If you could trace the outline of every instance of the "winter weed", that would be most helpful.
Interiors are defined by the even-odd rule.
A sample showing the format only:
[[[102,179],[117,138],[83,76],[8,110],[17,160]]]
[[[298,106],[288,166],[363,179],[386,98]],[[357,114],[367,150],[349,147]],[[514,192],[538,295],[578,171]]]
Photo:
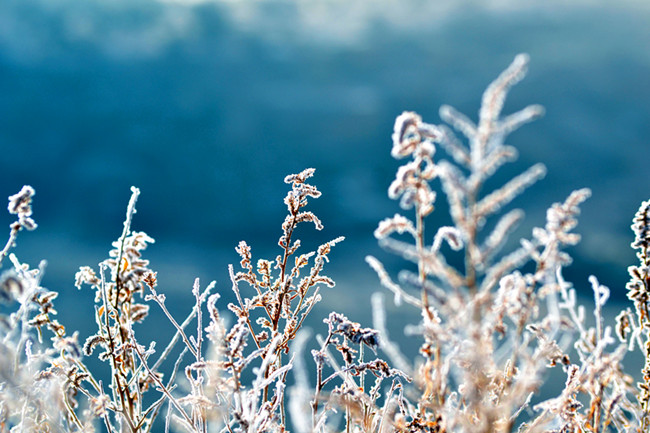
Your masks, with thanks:
[[[650,203],[644,201],[634,219],[635,243],[640,264],[629,268],[628,297],[635,306],[620,313],[615,328],[605,323],[601,312],[610,292],[593,277],[594,305],[586,308],[578,304],[575,291],[561,274],[571,259],[563,249],[580,241],[574,230],[580,204],[589,197],[589,189],[578,190],[548,209],[544,227],[536,228],[512,250],[504,252],[507,237],[523,218],[522,210],[501,211],[517,196],[546,173],[542,164],[534,165],[492,191],[485,186],[500,166],[516,160],[517,150],[504,143],[509,133],[543,114],[542,108],[534,105],[503,117],[501,113],[508,90],[525,76],[528,58],[521,54],[484,92],[477,124],[450,106],[443,106],[439,113],[448,126],[428,124],[417,113],[403,112],[394,125],[392,156],[404,161],[387,193],[404,211],[380,222],[374,234],[382,247],[414,266],[391,276],[377,258],[366,257],[381,284],[393,294],[395,304],[405,303],[420,319],[408,331],[421,342],[417,359],[407,359],[388,335],[382,296],[373,295],[373,328],[355,322],[338,312],[328,314],[307,363],[305,319],[335,282],[323,273],[332,249],[342,238],[333,239],[310,252],[303,252],[294,230],[304,222],[322,229],[320,218],[304,208],[321,193],[309,183],[314,168],[284,178],[290,188],[284,200],[287,210],[275,258],[254,259],[252,248],[243,240],[236,248],[241,263],[228,267],[235,301],[227,305],[235,320],[227,321],[213,282],[202,288],[197,278],[191,291],[195,307],[180,321],[167,310],[165,294],[157,286],[156,274],[142,255],[154,239],[131,228],[139,191],[134,187],[121,235],[98,268],[81,267],[74,280],[77,288],[95,291],[95,331],[84,343],[57,320],[54,302],[58,293],[42,288],[43,267],[32,269],[10,252],[20,231],[36,229],[30,204],[35,190],[27,186],[9,198],[8,212],[17,216],[0,259],[11,259],[0,279],[0,297],[12,310],[0,322],[0,432],[139,432],[162,431],[213,432],[332,432],[566,432],[647,431],[650,427],[650,327],[649,294]],[[140,344],[133,324],[146,322],[150,308],[160,308],[175,330],[168,338],[145,346]],[[447,201],[453,225],[429,229],[426,218],[435,211],[437,183]],[[621,362],[626,352],[638,348],[647,359],[641,372],[624,372]],[[555,397],[539,396],[543,383],[560,378],[565,387]],[[106,375],[89,367],[88,357],[95,357],[107,364]],[[462,263],[449,259],[450,254],[461,255]],[[595,320],[587,320],[586,311],[592,311]],[[636,385],[631,376],[642,377]]]

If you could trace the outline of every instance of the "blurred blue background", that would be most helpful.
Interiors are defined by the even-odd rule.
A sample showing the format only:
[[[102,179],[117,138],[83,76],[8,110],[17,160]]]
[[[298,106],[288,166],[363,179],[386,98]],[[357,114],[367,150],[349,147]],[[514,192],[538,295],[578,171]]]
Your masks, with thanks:
[[[306,249],[343,234],[348,239],[333,251],[327,273],[339,284],[313,314],[315,327],[332,307],[363,323],[369,320],[368,295],[380,287],[362,258],[370,252],[393,264],[371,235],[379,220],[400,210],[385,194],[399,164],[389,156],[394,118],[404,110],[416,110],[429,123],[439,123],[438,106],[448,103],[475,119],[483,90],[521,51],[531,54],[530,75],[512,90],[505,108],[507,114],[534,102],[546,106],[546,116],[512,135],[508,142],[520,150],[519,160],[498,172],[502,181],[540,160],[548,166],[548,176],[512,205],[525,208],[528,222],[513,235],[513,243],[544,222],[545,209],[577,188],[591,186],[594,196],[584,205],[578,230],[584,241],[571,251],[576,261],[565,273],[582,293],[590,297],[587,275],[594,273],[613,290],[614,301],[624,302],[627,265],[635,263],[629,226],[640,201],[650,198],[649,156],[650,138],[650,4],[646,1],[422,1],[311,1],[1,0],[0,7],[0,196],[9,196],[28,183],[38,191],[33,204],[38,231],[20,234],[16,253],[35,267],[40,259],[49,260],[44,285],[62,292],[58,303],[63,323],[80,327],[92,320],[92,292],[73,288],[74,274],[80,265],[94,266],[106,257],[111,242],[120,235],[131,184],[142,190],[133,227],[157,239],[147,252],[161,287],[181,315],[190,308],[192,279],[200,276],[204,285],[214,278],[227,301],[231,296],[226,264],[239,262],[234,248],[242,238],[252,245],[255,258],[275,258],[283,215],[284,176],[312,166],[318,170],[313,181],[324,194],[310,206],[326,225],[322,233],[302,229]],[[447,223],[442,196],[440,210],[431,218],[430,227]],[[0,221],[7,230],[12,218],[5,213]]]

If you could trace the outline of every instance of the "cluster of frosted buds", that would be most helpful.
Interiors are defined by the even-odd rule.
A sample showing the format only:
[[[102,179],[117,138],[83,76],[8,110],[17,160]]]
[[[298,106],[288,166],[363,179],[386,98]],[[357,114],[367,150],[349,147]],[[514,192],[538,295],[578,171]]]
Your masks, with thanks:
[[[82,266],[79,270],[75,275],[75,287],[80,290],[83,284],[100,287],[101,281],[93,269],[87,266]]]
[[[285,199],[285,205],[286,203],[291,214],[306,205],[307,197],[318,198],[321,194],[315,186],[306,183],[307,179],[313,176],[315,169],[311,168],[307,168],[300,173],[286,176],[284,182],[292,185],[292,189]]]
[[[28,230],[33,230],[37,228],[37,225],[31,217],[32,213],[31,202],[35,192],[31,186],[25,185],[18,193],[9,197],[8,212],[18,216],[18,220],[11,225],[12,229],[17,230],[24,228]]]
[[[352,342],[358,344],[363,343],[374,351],[376,351],[378,344],[378,331],[370,328],[361,328],[359,323],[352,322],[345,316],[335,312],[331,312],[328,319],[323,320],[329,325],[331,331],[329,332],[341,333]]]
[[[320,197],[321,193],[315,186],[306,183],[307,179],[313,176],[315,169],[309,167],[300,173],[286,176],[284,182],[292,185],[292,190],[290,190],[284,200],[289,212],[282,225],[283,233],[278,243],[281,248],[289,248],[288,242],[290,241],[291,234],[296,225],[302,222],[312,222],[317,230],[322,230],[323,226],[319,218],[311,212],[307,211],[300,212],[300,209],[307,205],[307,201],[308,197],[316,198]],[[292,246],[296,248],[300,245],[299,241]]]
[[[111,245],[115,248],[108,253],[112,257],[104,261],[111,271],[111,276],[113,281],[118,281],[118,274],[120,282],[129,288],[131,292],[142,291],[143,287],[142,284],[144,277],[152,271],[148,267],[149,261],[142,258],[142,251],[147,248],[148,244],[155,243],[153,239],[143,232],[133,232],[124,239],[123,246],[121,240],[114,241]],[[117,267],[117,262],[121,257],[121,263]]]
[[[433,203],[435,199],[435,194],[430,188],[428,182],[437,176],[436,167],[433,162],[433,156],[435,152],[434,142],[443,135],[436,126],[423,123],[421,117],[413,112],[405,112],[396,118],[392,136],[393,144],[391,155],[395,158],[400,159],[412,155],[412,160],[398,169],[395,179],[389,187],[389,197],[393,199],[401,198],[400,205],[403,209],[408,209],[414,206],[425,216],[433,210]]]

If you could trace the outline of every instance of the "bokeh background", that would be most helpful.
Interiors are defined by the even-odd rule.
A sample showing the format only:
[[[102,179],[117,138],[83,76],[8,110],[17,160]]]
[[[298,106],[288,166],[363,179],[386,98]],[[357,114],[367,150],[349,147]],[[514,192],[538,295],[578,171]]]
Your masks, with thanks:
[[[306,249],[343,234],[348,239],[333,251],[327,273],[339,283],[326,294],[310,325],[323,332],[321,318],[333,308],[366,325],[369,319],[369,294],[381,288],[362,258],[374,253],[394,267],[395,261],[376,247],[372,232],[380,220],[400,210],[385,194],[399,164],[389,156],[394,118],[404,110],[416,110],[429,123],[439,123],[438,106],[448,103],[475,119],[483,89],[522,51],[531,54],[530,75],[510,93],[505,113],[536,103],[546,106],[546,116],[511,135],[509,142],[520,150],[520,159],[498,172],[501,181],[542,160],[549,175],[512,205],[526,209],[527,221],[513,236],[513,243],[544,222],[545,209],[577,188],[591,186],[594,196],[585,204],[577,231],[583,235],[583,243],[571,250],[575,263],[564,272],[588,302],[591,295],[587,275],[594,274],[613,291],[614,310],[625,302],[626,267],[635,262],[630,222],[641,201],[650,198],[650,5],[649,1],[543,0],[455,1],[301,0],[230,1],[84,0],[1,0],[0,5],[0,196],[9,196],[28,183],[38,191],[33,204],[38,231],[20,234],[16,254],[34,267],[42,259],[49,261],[43,285],[61,292],[58,304],[62,323],[74,327],[92,325],[92,292],[73,288],[77,267],[101,262],[120,232],[132,184],[142,191],[133,225],[157,240],[146,253],[175,312],[182,316],[191,306],[190,290],[195,276],[205,284],[215,278],[226,303],[231,297],[226,265],[239,262],[234,248],[242,238],[252,245],[255,258],[275,258],[283,215],[284,176],[312,166],[317,169],[314,181],[324,195],[310,207],[325,223],[323,232],[303,229]],[[440,210],[431,218],[430,227],[447,223],[442,195]],[[0,227],[7,227],[12,218],[0,214]],[[407,321],[413,316],[401,314],[392,323]],[[153,326],[141,332],[158,332]]]

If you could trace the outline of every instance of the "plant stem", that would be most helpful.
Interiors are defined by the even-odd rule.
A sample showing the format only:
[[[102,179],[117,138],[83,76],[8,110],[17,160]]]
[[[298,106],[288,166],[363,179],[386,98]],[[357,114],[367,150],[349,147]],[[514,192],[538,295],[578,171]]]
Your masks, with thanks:
[[[424,254],[424,216],[420,204],[416,204],[416,246],[418,257],[418,276],[421,289],[421,297],[422,307],[429,320],[434,320],[434,316],[430,309],[428,293],[425,287],[426,273],[423,256]]]
[[[6,244],[0,253],[0,266],[4,258],[9,254],[9,250],[15,245],[16,238],[21,226],[13,223],[9,238]]]

